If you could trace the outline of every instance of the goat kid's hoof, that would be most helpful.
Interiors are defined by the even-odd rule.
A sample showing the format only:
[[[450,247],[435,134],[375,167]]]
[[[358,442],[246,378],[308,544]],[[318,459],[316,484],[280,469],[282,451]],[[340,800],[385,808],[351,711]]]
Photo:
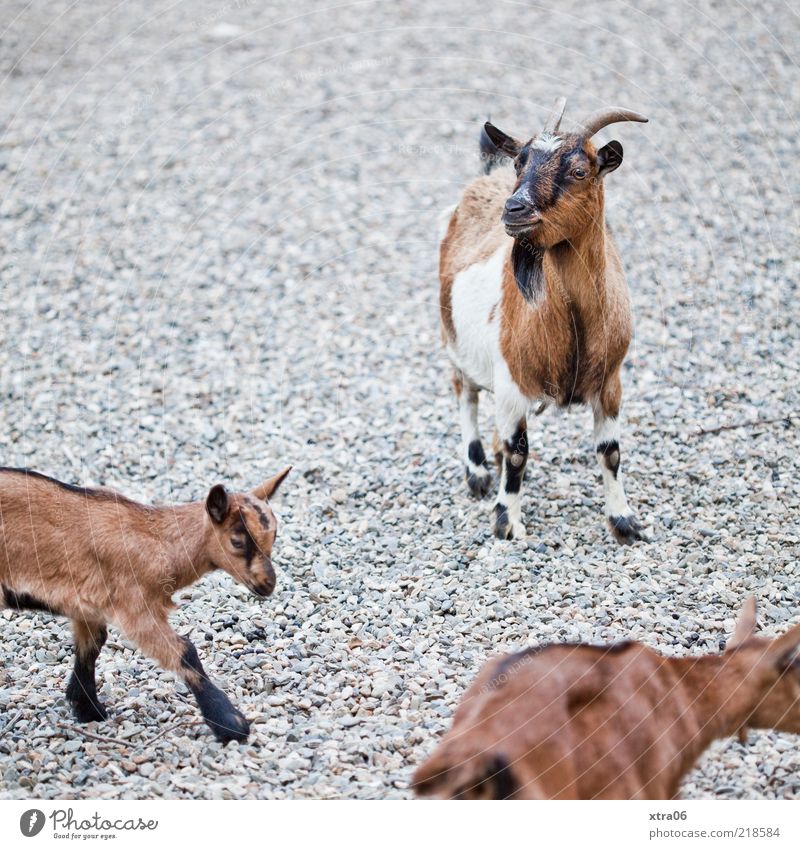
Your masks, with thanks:
[[[524,526],[521,522],[510,519],[505,508],[500,505],[496,505],[495,510],[496,515],[494,527],[494,534],[496,538],[503,540],[521,540],[526,538],[526,530]]]
[[[617,542],[623,545],[628,545],[638,541],[648,542],[647,537],[644,535],[642,526],[632,514],[628,516],[612,517],[608,519],[611,530]]]
[[[248,739],[249,733],[249,724],[245,717],[238,711],[234,712],[218,720],[208,723],[216,739],[223,744],[233,741],[240,742],[244,742]]]
[[[467,468],[466,475],[466,481],[471,495],[477,499],[482,499],[489,491],[491,487],[491,475],[487,469],[481,472],[472,472]]]
[[[104,721],[108,718],[108,713],[105,707],[99,702],[94,703],[90,702],[72,702],[72,708],[73,714],[77,722],[82,723],[86,723],[96,721]]]

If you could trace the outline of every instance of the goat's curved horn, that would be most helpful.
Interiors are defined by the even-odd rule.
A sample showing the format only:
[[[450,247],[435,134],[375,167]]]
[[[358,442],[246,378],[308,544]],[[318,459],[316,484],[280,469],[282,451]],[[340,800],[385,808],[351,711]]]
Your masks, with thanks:
[[[601,110],[591,114],[585,121],[581,122],[580,126],[587,137],[591,137],[601,129],[610,124],[620,122],[629,122],[627,121],[647,123],[648,119],[642,115],[633,111],[619,108]]]
[[[566,107],[566,98],[562,97],[557,99],[553,108],[545,124],[543,132],[553,134],[557,133]]]

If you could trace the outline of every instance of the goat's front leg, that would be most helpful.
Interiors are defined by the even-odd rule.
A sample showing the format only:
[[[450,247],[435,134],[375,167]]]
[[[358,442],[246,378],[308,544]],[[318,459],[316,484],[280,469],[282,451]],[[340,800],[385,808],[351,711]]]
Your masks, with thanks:
[[[78,722],[101,721],[107,719],[107,711],[98,698],[96,689],[95,668],[96,660],[107,638],[107,629],[103,623],[89,622],[75,617],[72,622],[76,655],[73,670],[68,683],[66,694]]]
[[[501,445],[502,455],[501,478],[495,510],[495,521],[494,530],[495,536],[501,539],[524,539],[527,533],[521,519],[521,491],[525,468],[528,456],[528,445],[526,419],[504,408],[501,398],[498,396],[497,432]]]
[[[469,490],[474,497],[481,498],[487,494],[492,483],[478,427],[478,409],[479,389],[458,370],[454,370],[453,385],[458,402],[462,444],[462,456],[465,466],[465,477]]]
[[[620,471],[620,433],[619,414],[621,394],[621,386],[618,377],[605,389],[593,406],[594,416],[594,437],[596,453],[604,484],[605,514],[616,540],[622,544],[631,544],[636,541],[646,539],[641,526],[627,502]]]
[[[245,717],[232,704],[228,698],[207,676],[194,646],[188,638],[181,638],[172,628],[166,619],[151,615],[140,618],[127,617],[120,625],[129,638],[163,667],[180,675],[193,694],[204,718],[217,739],[224,743],[231,741],[245,741],[249,733],[249,725]]]

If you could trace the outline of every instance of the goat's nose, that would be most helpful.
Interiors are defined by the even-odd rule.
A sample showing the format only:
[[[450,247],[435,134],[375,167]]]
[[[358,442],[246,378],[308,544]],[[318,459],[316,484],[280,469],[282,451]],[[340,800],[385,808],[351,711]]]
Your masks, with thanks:
[[[505,213],[508,215],[517,216],[528,211],[531,207],[516,196],[512,196],[506,201],[505,208]]]

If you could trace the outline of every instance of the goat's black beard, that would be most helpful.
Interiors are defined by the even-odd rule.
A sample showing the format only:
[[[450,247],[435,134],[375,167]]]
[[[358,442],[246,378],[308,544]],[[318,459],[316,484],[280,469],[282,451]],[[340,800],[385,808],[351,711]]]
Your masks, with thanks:
[[[516,283],[522,295],[529,304],[535,304],[540,300],[544,290],[544,275],[543,266],[544,248],[534,245],[524,238],[519,240],[515,239],[512,249],[511,258],[512,266]]]

